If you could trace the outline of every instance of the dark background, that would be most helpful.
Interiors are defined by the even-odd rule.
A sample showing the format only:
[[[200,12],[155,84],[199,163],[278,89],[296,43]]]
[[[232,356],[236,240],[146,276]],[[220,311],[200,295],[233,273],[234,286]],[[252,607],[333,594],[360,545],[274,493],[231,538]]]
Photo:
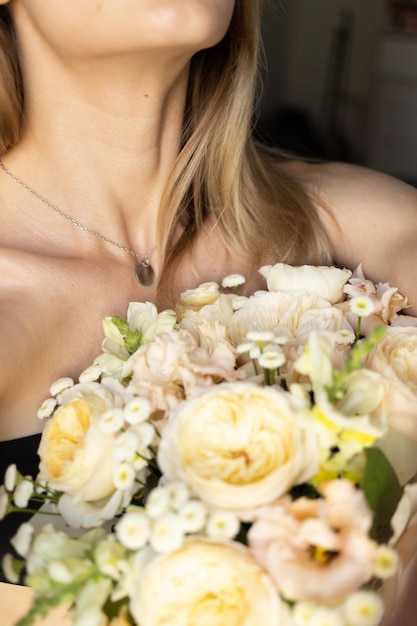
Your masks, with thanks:
[[[264,89],[256,131],[266,143],[294,151],[303,156],[353,162],[384,171],[417,185],[417,0],[268,0],[264,9],[263,34],[266,56],[266,67],[264,71]]]

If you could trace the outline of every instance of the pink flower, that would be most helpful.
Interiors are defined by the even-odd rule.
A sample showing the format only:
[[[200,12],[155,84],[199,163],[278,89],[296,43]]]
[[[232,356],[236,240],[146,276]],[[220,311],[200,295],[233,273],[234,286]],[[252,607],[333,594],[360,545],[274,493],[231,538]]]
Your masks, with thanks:
[[[262,564],[274,581],[279,592],[289,600],[326,601],[345,596],[355,591],[372,577],[375,564],[377,544],[367,536],[372,522],[372,516],[362,493],[347,480],[334,480],[322,486],[322,498],[314,500],[303,498],[293,501],[287,496],[274,505],[264,508],[250,530],[248,536],[249,544],[258,562]]]
[[[375,308],[374,313],[368,317],[362,320],[362,332],[367,336],[375,326],[382,324],[392,324],[398,317],[398,312],[410,306],[407,299],[400,294],[397,288],[391,286],[387,283],[379,283],[375,284],[371,281],[366,279],[364,275],[361,263],[353,274],[352,277],[344,287],[344,292],[350,296],[350,298],[365,296],[370,298]],[[346,312],[347,316],[352,325],[356,326],[355,316],[351,313]]]

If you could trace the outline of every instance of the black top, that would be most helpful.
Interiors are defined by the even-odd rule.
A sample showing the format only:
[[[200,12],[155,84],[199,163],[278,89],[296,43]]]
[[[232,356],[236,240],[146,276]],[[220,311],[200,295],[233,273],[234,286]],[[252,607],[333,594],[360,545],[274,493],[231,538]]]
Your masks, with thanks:
[[[41,435],[37,434],[28,437],[0,442],[0,484],[3,484],[5,471],[9,465],[15,463],[21,474],[35,477],[38,472],[39,459],[37,452]],[[15,553],[9,542],[15,533],[20,524],[27,520],[30,516],[26,514],[16,513],[11,513],[0,521],[0,564],[4,554],[10,552]],[[0,566],[0,582],[7,582],[2,571]]]

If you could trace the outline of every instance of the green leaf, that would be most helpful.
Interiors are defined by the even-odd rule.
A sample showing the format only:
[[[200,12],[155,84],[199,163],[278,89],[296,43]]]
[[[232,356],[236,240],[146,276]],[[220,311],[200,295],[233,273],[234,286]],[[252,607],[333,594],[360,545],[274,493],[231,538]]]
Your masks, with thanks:
[[[367,461],[365,469],[360,482],[360,486],[374,515],[373,525],[371,531],[371,537],[381,543],[387,542],[392,534],[391,519],[401,498],[403,491],[394,470],[382,451],[377,448],[367,448],[365,451]]]

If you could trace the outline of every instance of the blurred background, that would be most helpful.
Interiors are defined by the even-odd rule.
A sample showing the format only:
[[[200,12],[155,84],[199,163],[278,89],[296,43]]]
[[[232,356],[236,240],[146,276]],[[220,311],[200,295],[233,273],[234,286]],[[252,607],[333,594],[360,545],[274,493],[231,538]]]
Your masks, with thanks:
[[[265,4],[263,19],[263,34],[266,57],[266,66],[263,79],[264,89],[256,132],[265,143],[289,150],[306,157],[346,161],[365,165],[388,173],[417,186],[417,0],[269,0]]]

